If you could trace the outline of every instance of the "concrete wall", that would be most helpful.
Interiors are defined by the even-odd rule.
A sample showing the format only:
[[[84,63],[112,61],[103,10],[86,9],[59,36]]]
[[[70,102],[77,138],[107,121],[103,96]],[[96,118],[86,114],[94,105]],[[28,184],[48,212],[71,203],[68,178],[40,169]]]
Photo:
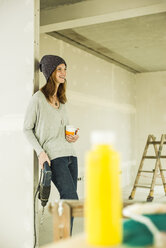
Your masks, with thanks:
[[[136,142],[137,140],[136,147],[137,147],[136,158],[137,162],[136,169],[137,170],[145,145],[145,143],[149,134],[153,134],[159,140],[161,137],[161,135],[166,133],[166,109],[165,105],[166,99],[166,71],[161,72],[154,72],[137,74],[136,79],[136,108],[137,112],[136,117]],[[147,161],[146,159],[144,164],[146,169],[154,168],[155,161]],[[141,180],[148,184],[150,181],[151,175],[145,173]],[[148,154],[150,155],[154,155],[154,149],[149,147],[150,148]],[[161,184],[161,179],[158,179],[157,182]],[[163,149],[164,153],[165,153],[166,149]]]
[[[0,63],[1,74],[0,95],[0,163],[1,167],[0,186],[0,194],[1,198],[0,211],[0,248],[33,248],[33,159],[33,155],[32,150],[26,140],[22,131],[24,112],[33,90],[34,58],[33,48],[34,44],[34,30],[33,26],[34,10],[33,1],[26,1],[18,0],[16,1],[0,1],[0,19],[1,41],[0,52],[1,56]]]
[[[94,129],[102,129],[111,130],[115,132],[117,136],[116,149],[121,153],[122,182],[123,188],[127,185],[132,185],[136,174],[148,134],[152,133],[159,138],[162,133],[165,133],[165,125],[166,119],[165,108],[166,90],[165,92],[166,82],[166,72],[143,73],[134,75],[116,66],[89,54],[64,42],[51,37],[47,35],[40,35],[40,58],[45,54],[56,54],[61,56],[66,60],[68,65],[67,76],[68,87],[67,91],[68,101],[67,106],[70,118],[70,123],[80,128],[80,139],[75,145],[78,154],[79,162],[79,176],[84,176],[84,160],[86,151],[91,148],[89,143],[90,132]],[[83,198],[83,182],[78,182],[78,191],[80,198]],[[51,198],[52,202],[59,196],[54,186],[52,189]],[[42,74],[40,74],[40,87],[44,84],[45,80]],[[143,177],[142,182],[147,184],[150,179],[149,174],[148,177]],[[40,231],[41,243],[46,241]],[[161,183],[161,178],[156,181]]]
[[[67,93],[68,101],[67,106],[69,114],[70,122],[73,125],[80,128],[80,136],[79,140],[75,145],[79,160],[79,176],[84,176],[84,160],[86,151],[90,148],[90,132],[95,129],[110,130],[116,133],[117,141],[115,145],[116,149],[121,153],[121,164],[122,170],[123,186],[130,184],[131,170],[131,166],[135,165],[135,145],[134,141],[135,137],[135,75],[110,63],[98,58],[68,44],[47,35],[41,35],[40,40],[40,55],[41,57],[46,54],[56,54],[63,57],[67,62],[68,67],[67,74],[67,80],[68,84]],[[80,198],[83,198],[83,185],[80,181],[78,185]],[[41,72],[40,77],[40,87],[46,82]]]

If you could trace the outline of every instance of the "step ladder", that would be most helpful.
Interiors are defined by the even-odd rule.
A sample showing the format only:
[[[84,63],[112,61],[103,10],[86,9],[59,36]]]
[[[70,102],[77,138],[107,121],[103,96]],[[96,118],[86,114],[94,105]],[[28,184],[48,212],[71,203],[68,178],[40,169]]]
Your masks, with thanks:
[[[153,201],[154,195],[154,188],[157,176],[157,173],[160,172],[161,177],[163,186],[164,188],[165,196],[166,194],[166,184],[164,174],[163,172],[166,171],[166,169],[163,169],[161,163],[161,158],[166,158],[166,156],[162,156],[161,154],[163,147],[164,144],[166,144],[166,134],[162,134],[161,136],[161,140],[160,141],[156,141],[156,137],[153,136],[155,135],[148,135],[147,141],[145,146],[141,161],[139,167],[134,184],[131,194],[129,197],[130,200],[134,199],[135,194],[136,190],[137,187],[142,188],[149,188],[150,190],[147,200],[149,202]],[[150,186],[138,184],[140,177],[142,174],[143,173],[152,173],[153,175],[152,179],[151,184]],[[152,170],[143,170],[143,166],[145,158],[146,159],[154,159],[156,160],[154,169]],[[147,156],[147,152],[149,147],[149,145],[153,145],[155,153],[155,156]]]

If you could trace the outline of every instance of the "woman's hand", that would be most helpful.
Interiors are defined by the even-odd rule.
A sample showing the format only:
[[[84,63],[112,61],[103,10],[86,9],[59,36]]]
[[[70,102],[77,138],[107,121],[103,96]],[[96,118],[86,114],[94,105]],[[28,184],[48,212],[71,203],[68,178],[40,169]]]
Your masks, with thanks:
[[[76,142],[79,137],[78,135],[66,135],[66,139],[69,143],[74,142]]]
[[[45,161],[47,161],[50,167],[51,163],[49,159],[47,154],[43,151],[39,154],[38,158],[39,162],[39,163],[43,171],[43,165]]]

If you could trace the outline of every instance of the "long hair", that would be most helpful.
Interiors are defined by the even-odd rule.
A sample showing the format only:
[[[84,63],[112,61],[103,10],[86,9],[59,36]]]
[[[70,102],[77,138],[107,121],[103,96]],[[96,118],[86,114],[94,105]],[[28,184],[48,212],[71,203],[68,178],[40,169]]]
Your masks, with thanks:
[[[41,90],[47,99],[49,102],[50,100],[50,96],[51,98],[54,94],[56,90],[57,86],[57,84],[55,80],[52,75],[51,75],[46,83],[41,89]],[[60,84],[58,88],[57,95],[58,98],[60,103],[66,104],[65,103],[67,102],[66,93],[66,80],[65,78],[65,82]]]

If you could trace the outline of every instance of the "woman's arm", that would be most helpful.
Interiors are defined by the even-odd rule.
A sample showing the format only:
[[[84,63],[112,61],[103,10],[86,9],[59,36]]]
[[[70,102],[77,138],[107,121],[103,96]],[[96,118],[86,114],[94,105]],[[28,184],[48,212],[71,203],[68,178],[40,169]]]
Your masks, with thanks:
[[[34,96],[32,96],[26,111],[24,120],[23,131],[27,138],[29,142],[32,146],[33,148],[36,152],[37,156],[43,151],[44,151],[38,141],[34,133],[34,129],[37,118],[38,105],[38,101],[37,97],[33,95]]]

